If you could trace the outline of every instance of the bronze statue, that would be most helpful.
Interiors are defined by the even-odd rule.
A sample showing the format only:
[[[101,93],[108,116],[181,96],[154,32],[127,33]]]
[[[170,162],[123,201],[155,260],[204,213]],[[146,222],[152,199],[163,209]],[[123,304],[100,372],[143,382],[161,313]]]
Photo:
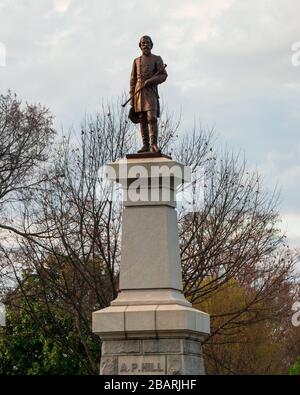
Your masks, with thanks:
[[[160,152],[158,145],[158,126],[157,119],[160,115],[159,99],[157,85],[163,83],[167,78],[166,65],[164,65],[161,57],[151,53],[153,42],[149,36],[144,36],[140,38],[139,46],[143,54],[134,60],[130,80],[130,104],[131,108],[129,114],[129,118],[135,123],[140,123],[140,128],[142,137],[143,145],[139,152]],[[150,146],[149,143],[149,130],[150,132]]]

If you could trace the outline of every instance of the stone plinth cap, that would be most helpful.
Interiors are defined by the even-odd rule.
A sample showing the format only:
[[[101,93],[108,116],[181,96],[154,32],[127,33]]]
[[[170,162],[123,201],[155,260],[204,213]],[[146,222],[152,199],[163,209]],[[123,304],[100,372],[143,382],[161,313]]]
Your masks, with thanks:
[[[108,179],[113,182],[122,184],[124,194],[123,201],[125,206],[163,205],[167,205],[172,207],[176,207],[176,191],[178,186],[191,180],[191,168],[173,160],[165,157],[148,157],[144,158],[124,159],[111,163],[106,166],[106,174]]]
[[[210,332],[210,318],[208,314],[190,307],[175,304],[173,305],[161,305],[127,306],[111,306],[93,313],[93,332],[104,336],[118,334],[120,337],[134,335],[144,336],[148,333],[158,333],[165,332],[177,334],[176,332],[207,336]]]
[[[138,178],[142,180],[152,179],[152,186],[154,180],[172,178],[172,184],[176,187],[182,183],[191,181],[191,168],[173,160],[165,157],[152,157],[154,158],[121,159],[115,162],[109,163],[106,168],[106,172],[109,180],[118,182],[125,186]]]

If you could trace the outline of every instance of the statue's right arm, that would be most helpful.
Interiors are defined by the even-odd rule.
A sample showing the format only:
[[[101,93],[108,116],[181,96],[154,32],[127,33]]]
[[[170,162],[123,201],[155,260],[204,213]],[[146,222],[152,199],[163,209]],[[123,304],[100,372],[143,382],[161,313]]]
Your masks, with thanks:
[[[130,83],[130,96],[133,96],[135,92],[135,88],[137,80],[137,74],[136,65],[136,61],[134,60],[133,62],[131,74]],[[131,98],[130,105],[133,106],[134,102],[133,98],[132,100]]]

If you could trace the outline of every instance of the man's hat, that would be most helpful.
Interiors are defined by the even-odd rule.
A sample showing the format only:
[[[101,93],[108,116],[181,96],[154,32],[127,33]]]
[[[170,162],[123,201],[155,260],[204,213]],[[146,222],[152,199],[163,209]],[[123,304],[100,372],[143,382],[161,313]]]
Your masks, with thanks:
[[[134,107],[131,107],[129,111],[128,118],[134,123],[136,123],[134,124],[140,123],[140,119],[139,118],[138,113],[135,112]]]

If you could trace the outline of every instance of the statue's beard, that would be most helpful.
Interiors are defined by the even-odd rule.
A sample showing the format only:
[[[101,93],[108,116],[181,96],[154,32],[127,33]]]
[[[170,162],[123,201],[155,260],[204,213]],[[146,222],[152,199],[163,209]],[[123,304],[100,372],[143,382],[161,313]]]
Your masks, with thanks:
[[[145,48],[147,49],[143,49],[142,51],[144,55],[149,55],[151,51],[149,48]]]

